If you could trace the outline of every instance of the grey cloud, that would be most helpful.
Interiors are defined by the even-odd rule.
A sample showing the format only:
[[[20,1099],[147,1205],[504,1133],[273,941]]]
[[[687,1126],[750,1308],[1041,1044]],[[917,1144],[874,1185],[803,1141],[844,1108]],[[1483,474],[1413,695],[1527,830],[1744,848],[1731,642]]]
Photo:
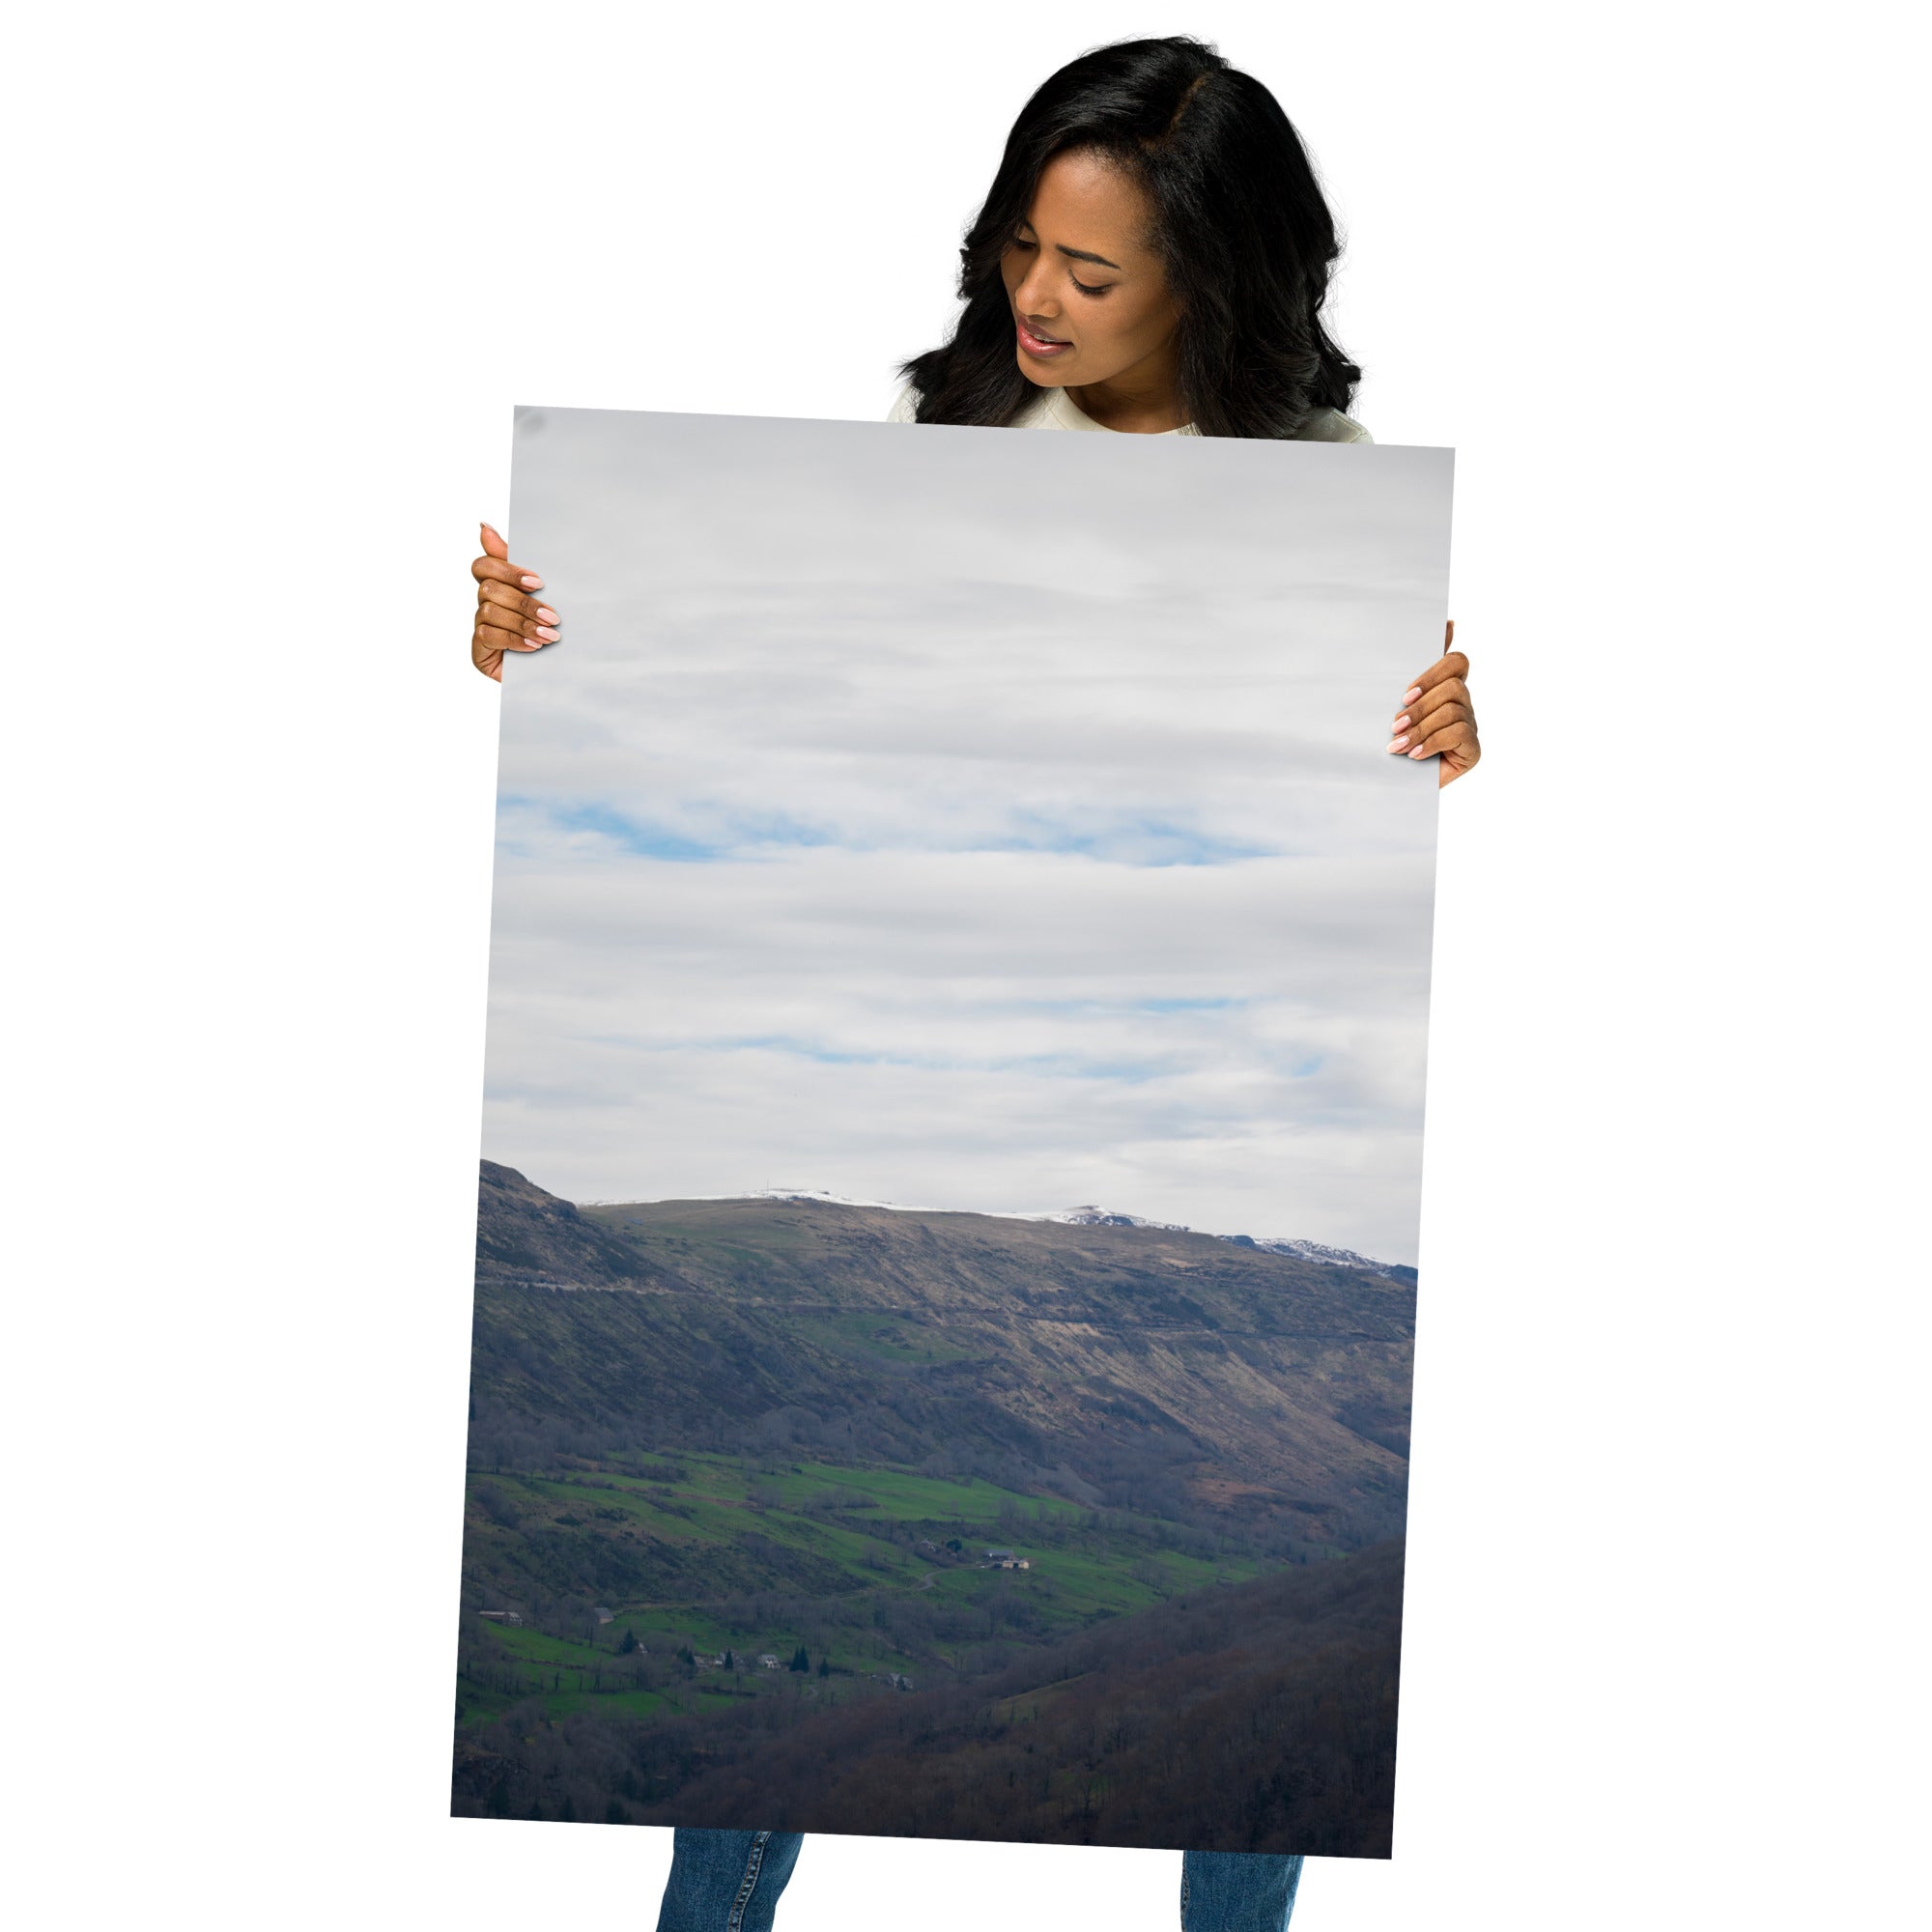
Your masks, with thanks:
[[[504,709],[486,1149],[579,1198],[723,1192],[771,1181],[968,1208],[1051,1208],[1083,1198],[1222,1231],[1300,1235],[1401,1260],[1413,1258],[1435,810],[1430,773],[1379,753],[1392,700],[1439,638],[1449,468],[1444,452],[1204,444],[548,411],[519,437],[514,530],[566,614],[568,644],[513,666]]]

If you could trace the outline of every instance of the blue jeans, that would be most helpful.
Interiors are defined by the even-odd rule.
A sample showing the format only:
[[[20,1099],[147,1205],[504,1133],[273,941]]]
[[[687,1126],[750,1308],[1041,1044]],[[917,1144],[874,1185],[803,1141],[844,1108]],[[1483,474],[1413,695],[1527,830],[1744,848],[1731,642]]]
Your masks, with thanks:
[[[656,1932],[772,1932],[778,1901],[795,1866],[804,1838],[800,1833],[677,1830],[671,1865]],[[1181,1932],[1283,1932],[1291,1915],[1303,1862],[1299,1856],[1189,1853],[1184,1856],[1180,1894]]]

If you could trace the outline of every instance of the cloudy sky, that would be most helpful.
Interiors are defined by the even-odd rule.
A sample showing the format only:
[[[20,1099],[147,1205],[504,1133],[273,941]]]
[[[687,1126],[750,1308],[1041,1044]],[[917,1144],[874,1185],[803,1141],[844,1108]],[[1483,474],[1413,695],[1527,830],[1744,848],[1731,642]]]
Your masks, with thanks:
[[[1448,451],[1012,432],[530,409],[518,413],[511,544],[565,615],[565,642],[505,668],[484,1151],[570,1199],[652,1199],[793,1186],[916,1205],[1012,1212],[1092,1204],[1216,1232],[1316,1238],[1395,1261],[1414,1260],[1435,810],[1434,770],[1381,753],[1406,678],[1437,655],[1447,588]]]

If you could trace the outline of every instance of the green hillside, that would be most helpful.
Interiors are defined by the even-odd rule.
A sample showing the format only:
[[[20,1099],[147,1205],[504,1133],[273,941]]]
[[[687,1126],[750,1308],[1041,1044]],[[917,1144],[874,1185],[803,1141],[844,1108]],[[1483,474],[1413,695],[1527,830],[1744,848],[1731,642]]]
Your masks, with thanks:
[[[475,1460],[517,1465],[558,1451],[686,1448],[976,1472],[1029,1493],[1043,1484],[1076,1499],[1132,1507],[1185,1487],[1197,1505],[1255,1517],[1323,1519],[1321,1541],[1357,1547],[1398,1531],[1403,1518],[1414,1291],[1406,1282],[1183,1234],[760,1201],[572,1208],[581,1244],[622,1237],[631,1274],[613,1275],[608,1251],[526,1275],[480,1254],[473,1384]],[[548,1241],[561,1204],[521,1179],[485,1179],[493,1252],[528,1221]]]

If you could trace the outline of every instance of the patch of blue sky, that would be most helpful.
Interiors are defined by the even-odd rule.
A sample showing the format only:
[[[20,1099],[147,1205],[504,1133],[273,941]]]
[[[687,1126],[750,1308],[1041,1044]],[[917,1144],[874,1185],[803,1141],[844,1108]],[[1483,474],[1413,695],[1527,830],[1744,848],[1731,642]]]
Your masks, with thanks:
[[[588,803],[554,809],[548,813],[553,823],[565,831],[588,833],[606,838],[630,854],[685,863],[704,863],[726,855],[728,847],[694,838],[667,827],[632,819],[602,805]]]
[[[543,798],[507,794],[499,802],[505,849],[523,852],[514,829],[518,816],[528,813],[566,833],[587,833],[636,856],[678,863],[708,863],[753,859],[780,849],[838,846],[854,852],[904,849],[961,852],[1021,852],[1066,856],[1136,867],[1216,867],[1285,855],[1277,847],[1216,835],[1188,825],[1156,818],[1125,817],[1106,822],[1076,824],[1027,811],[990,813],[993,822],[976,826],[952,823],[884,836],[860,836],[774,813],[750,816],[698,800],[684,802],[673,823],[626,813],[600,800]]]
[[[1258,844],[1161,819],[1130,819],[1075,825],[1028,811],[991,811],[982,825],[947,821],[883,834],[874,826],[866,836],[776,813],[749,815],[700,800],[682,802],[675,823],[630,813],[595,798],[535,798],[507,793],[498,804],[498,839],[507,852],[528,856],[517,826],[533,818],[561,833],[587,833],[633,856],[691,865],[755,859],[784,848],[838,846],[848,852],[1033,852],[1151,869],[1175,866],[1237,866],[1246,860],[1293,856],[1276,844]]]
[[[644,1041],[605,1040],[605,1045],[627,1045],[645,1052],[716,1054],[773,1053],[823,1065],[898,1067],[923,1071],[972,1074],[1026,1074],[1041,1078],[1093,1080],[1116,1084],[1145,1084],[1170,1077],[1185,1068],[1177,1064],[1152,1060],[1090,1059],[1077,1054],[950,1056],[830,1045],[822,1041],[783,1035],[722,1036]]]
[[[1044,852],[1088,857],[1103,862],[1150,868],[1222,866],[1283,855],[1273,846],[1220,837],[1194,827],[1154,819],[1125,819],[1098,826],[1077,826],[1023,814],[1015,831],[985,840],[980,849]]]
[[[683,829],[628,815],[597,801],[544,801],[507,795],[501,802],[502,810],[531,810],[541,813],[554,828],[604,838],[628,854],[679,863],[715,863],[776,847],[815,847],[838,842],[831,833],[784,817],[717,818],[698,810],[690,826]]]

